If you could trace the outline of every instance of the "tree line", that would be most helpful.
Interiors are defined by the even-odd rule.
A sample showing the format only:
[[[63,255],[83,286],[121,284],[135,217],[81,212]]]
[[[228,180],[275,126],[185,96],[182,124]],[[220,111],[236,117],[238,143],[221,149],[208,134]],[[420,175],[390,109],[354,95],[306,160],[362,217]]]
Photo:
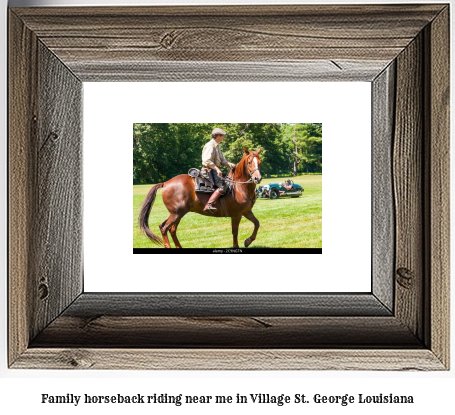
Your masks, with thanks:
[[[201,154],[204,146],[211,138],[211,130],[216,127],[222,128],[227,133],[221,145],[221,149],[227,160],[234,163],[238,163],[243,155],[245,147],[252,151],[261,147],[261,174],[266,177],[273,175],[285,176],[306,173],[322,173],[322,124],[318,123],[284,124],[274,123],[136,123],[133,126],[133,184],[155,183],[165,181],[177,175],[187,173],[190,168],[201,168]]]

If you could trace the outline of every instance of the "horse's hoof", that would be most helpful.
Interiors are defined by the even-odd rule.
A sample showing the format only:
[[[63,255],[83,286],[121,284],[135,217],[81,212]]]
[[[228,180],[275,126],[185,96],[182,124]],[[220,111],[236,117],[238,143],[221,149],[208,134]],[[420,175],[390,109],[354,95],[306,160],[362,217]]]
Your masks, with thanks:
[[[251,244],[250,238],[247,238],[244,242],[244,246],[247,247]]]

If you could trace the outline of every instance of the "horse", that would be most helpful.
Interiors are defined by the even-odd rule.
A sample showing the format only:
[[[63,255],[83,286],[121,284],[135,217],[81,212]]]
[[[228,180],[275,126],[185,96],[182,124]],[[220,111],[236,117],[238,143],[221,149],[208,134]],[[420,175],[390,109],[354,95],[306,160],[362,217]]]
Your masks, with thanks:
[[[259,156],[261,149],[254,151],[249,151],[245,146],[243,156],[239,163],[226,175],[226,180],[232,183],[232,192],[218,199],[214,206],[218,209],[214,212],[203,210],[211,194],[195,193],[195,179],[186,174],[179,175],[165,182],[154,185],[150,190],[143,203],[139,218],[140,229],[152,242],[166,248],[171,248],[167,234],[169,230],[176,248],[182,248],[177,236],[177,229],[181,219],[189,212],[194,212],[202,215],[216,217],[231,217],[231,222],[234,248],[239,248],[238,239],[238,229],[242,216],[254,223],[254,230],[251,236],[244,241],[244,246],[248,247],[256,238],[259,227],[259,222],[252,211],[255,201],[255,188],[261,181],[260,165],[261,161]],[[169,217],[159,225],[162,239],[151,231],[148,224],[149,216],[155,200],[157,192],[162,187],[162,199],[169,212]]]

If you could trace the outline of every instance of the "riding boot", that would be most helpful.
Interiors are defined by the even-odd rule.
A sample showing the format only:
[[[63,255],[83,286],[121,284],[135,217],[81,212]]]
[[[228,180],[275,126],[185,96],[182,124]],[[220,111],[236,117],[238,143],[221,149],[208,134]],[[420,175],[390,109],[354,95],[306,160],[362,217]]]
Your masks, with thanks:
[[[204,208],[204,211],[209,210],[213,212],[214,212],[217,210],[213,205],[219,198],[222,194],[220,191],[219,187],[211,196],[206,205]]]

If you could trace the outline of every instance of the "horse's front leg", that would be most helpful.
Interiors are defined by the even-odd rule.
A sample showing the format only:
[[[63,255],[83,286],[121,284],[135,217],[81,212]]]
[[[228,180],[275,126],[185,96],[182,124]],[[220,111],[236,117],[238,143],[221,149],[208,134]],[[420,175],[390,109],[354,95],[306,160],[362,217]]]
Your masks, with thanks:
[[[254,230],[251,236],[244,241],[245,248],[246,247],[248,247],[256,238],[259,227],[259,222],[255,216],[252,211],[246,212],[243,216],[249,220],[254,224]]]
[[[231,221],[233,238],[233,247],[235,248],[239,248],[238,241],[238,231],[239,225],[241,218],[241,216],[234,216],[236,217],[231,217]]]

